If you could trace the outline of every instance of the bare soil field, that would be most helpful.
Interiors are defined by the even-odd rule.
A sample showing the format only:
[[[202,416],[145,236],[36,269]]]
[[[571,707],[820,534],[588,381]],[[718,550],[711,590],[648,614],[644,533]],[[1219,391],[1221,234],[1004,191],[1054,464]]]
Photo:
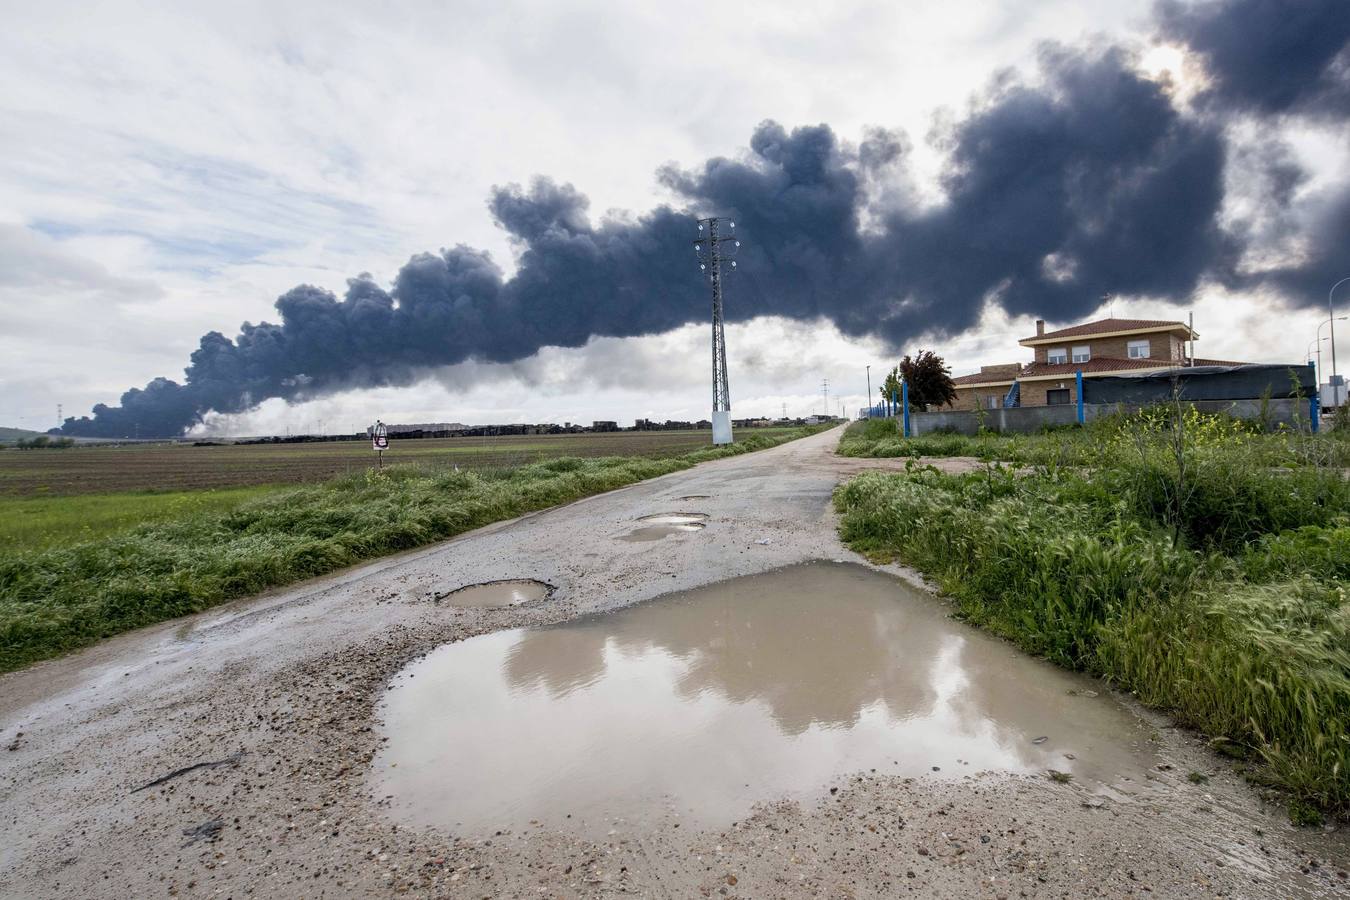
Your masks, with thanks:
[[[182,443],[110,445],[53,450],[0,450],[0,497],[52,496],[129,491],[176,491],[261,485],[309,483],[361,471],[375,464],[375,454],[366,440],[307,443],[200,446]],[[712,445],[710,431],[648,431],[633,432],[394,440],[385,455],[385,465],[415,464],[436,467],[503,467],[559,457],[639,456],[663,458]],[[785,429],[758,429],[753,433],[778,434]]]

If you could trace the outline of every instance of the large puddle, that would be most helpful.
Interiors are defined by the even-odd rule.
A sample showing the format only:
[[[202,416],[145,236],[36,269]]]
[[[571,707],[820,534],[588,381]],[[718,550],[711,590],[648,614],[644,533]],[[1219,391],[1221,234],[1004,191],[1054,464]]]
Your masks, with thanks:
[[[1139,780],[1152,763],[1145,725],[1107,695],[1095,695],[1092,682],[1027,657],[995,639],[948,619],[941,605],[898,579],[852,564],[812,563],[733,580],[557,626],[502,631],[445,646],[405,668],[390,686],[382,712],[387,742],[375,762],[379,796],[390,795],[396,815],[459,833],[522,827],[535,822],[603,835],[620,819],[631,824],[676,814],[689,825],[723,827],[747,814],[753,802],[784,797],[812,800],[841,775],[869,769],[906,776],[959,777],[983,770],[1034,773],[1056,770],[1097,786]]]

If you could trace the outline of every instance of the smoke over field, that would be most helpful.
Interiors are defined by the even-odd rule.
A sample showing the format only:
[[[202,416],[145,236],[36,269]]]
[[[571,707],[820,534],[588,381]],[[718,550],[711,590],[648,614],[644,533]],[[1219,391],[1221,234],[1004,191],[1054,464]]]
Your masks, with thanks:
[[[942,203],[926,207],[908,199],[909,145],[905,135],[876,128],[849,142],[824,124],[790,129],[769,120],[755,128],[743,158],[714,158],[690,169],[666,166],[659,177],[679,201],[632,217],[592,219],[584,193],[548,178],[492,189],[489,210],[519,250],[517,271],[508,279],[488,253],[463,245],[413,256],[388,286],[358,274],[341,296],[304,284],[277,299],[278,323],[244,323],[233,338],[214,331],[202,336],[181,382],[160,378],[62,426],[69,435],[178,435],[208,412],[241,413],[272,397],[298,401],[341,389],[408,384],[429,369],[475,359],[497,362],[523,359],[545,346],[578,347],[594,336],[629,337],[663,332],[707,316],[707,298],[691,250],[695,214],[729,214],[746,237],[730,320],[769,315],[830,320],[849,336],[874,335],[894,344],[922,333],[953,334],[974,325],[986,303],[1060,320],[1092,310],[1104,292],[1182,302],[1202,283],[1269,292],[1296,304],[1315,301],[1338,268],[1335,254],[1350,246],[1350,194],[1341,189],[1294,208],[1294,189],[1307,177],[1277,139],[1257,154],[1235,150],[1231,133],[1239,122],[1343,121],[1350,110],[1350,21],[1340,0],[1227,0],[1196,5],[1160,4],[1155,20],[1160,39],[1185,45],[1206,68],[1208,84],[1193,103],[1180,104],[1168,84],[1143,76],[1133,49],[1109,44],[1042,47],[1035,80],[1002,75],[940,138],[947,154]],[[1288,263],[1256,269],[1244,261],[1257,244],[1292,239],[1299,245]],[[1237,165],[1252,217],[1235,221],[1223,214]]]

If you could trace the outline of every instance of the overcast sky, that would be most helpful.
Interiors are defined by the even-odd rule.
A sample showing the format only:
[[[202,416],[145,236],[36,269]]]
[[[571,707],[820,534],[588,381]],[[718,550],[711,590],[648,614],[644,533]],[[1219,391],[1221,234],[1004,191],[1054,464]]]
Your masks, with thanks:
[[[908,190],[937,204],[946,152],[937,135],[1008,69],[1030,77],[1041,42],[1119,41],[1137,49],[1140,67],[1175,84],[1180,103],[1201,77],[1181,51],[1151,44],[1151,3],[1129,0],[885,2],[682,4],[591,2],[123,3],[6,2],[0,44],[0,404],[0,424],[44,429],[57,424],[57,403],[74,416],[160,374],[178,380],[200,334],[214,329],[233,337],[241,321],[277,320],[272,302],[300,282],[342,293],[347,278],[363,270],[385,285],[414,253],[465,243],[488,250],[509,275],[519,250],[495,224],[487,206],[490,188],[547,175],[588,195],[592,216],[611,210],[642,212],[673,198],[655,176],[661,164],[694,167],[711,156],[743,156],[755,125],[770,118],[788,127],[828,123],[843,140],[859,141],[868,125],[903,131],[912,145]],[[579,349],[550,349],[517,363],[446,366],[409,386],[347,391],[293,406],[275,399],[240,417],[209,416],[206,428],[227,432],[350,430],[369,421],[577,421],[707,417],[710,403],[708,327],[693,324],[656,337],[597,339]],[[875,384],[895,353],[878,340],[846,338],[829,322],[763,318],[727,329],[733,416],[805,414],[823,409],[821,382],[828,378],[832,412],[862,406],[869,363]],[[1179,307],[1140,296],[1113,301],[1117,316],[1182,318],[1194,310],[1201,356],[1283,362],[1303,359],[1323,313],[1206,285]],[[1015,340],[1033,331],[1035,314],[1011,317],[992,307],[979,326],[959,336],[916,335],[900,349],[936,348],[960,375],[988,363],[1030,359]],[[1286,136],[1314,190],[1343,176],[1349,154],[1342,122],[1288,124]],[[728,308],[738,303],[735,276],[726,283]],[[1350,368],[1350,327],[1342,361]]]

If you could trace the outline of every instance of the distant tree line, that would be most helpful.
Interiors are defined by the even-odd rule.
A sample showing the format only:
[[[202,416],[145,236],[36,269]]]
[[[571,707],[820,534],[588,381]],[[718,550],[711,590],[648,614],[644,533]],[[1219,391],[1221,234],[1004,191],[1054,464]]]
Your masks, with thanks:
[[[28,439],[18,439],[14,445],[17,449],[62,449],[73,447],[77,441],[70,437],[53,437],[44,434]]]

